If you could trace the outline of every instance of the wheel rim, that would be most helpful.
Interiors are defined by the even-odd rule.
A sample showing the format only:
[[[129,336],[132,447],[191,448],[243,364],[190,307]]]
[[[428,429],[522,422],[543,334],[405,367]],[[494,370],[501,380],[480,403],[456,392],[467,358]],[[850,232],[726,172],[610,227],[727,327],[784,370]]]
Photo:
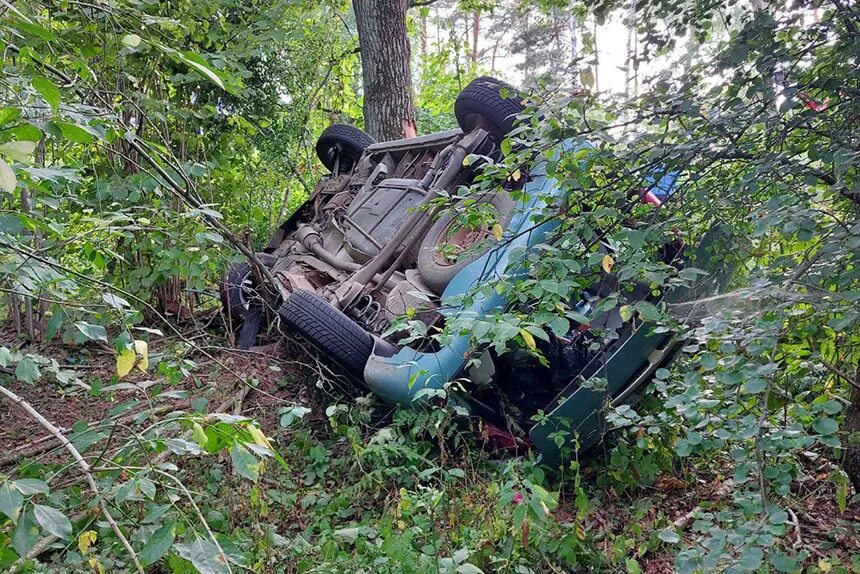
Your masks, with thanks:
[[[237,293],[240,304],[243,309],[248,310],[252,302],[259,299],[259,295],[254,286],[252,271],[249,270],[242,278],[237,287],[238,289]]]

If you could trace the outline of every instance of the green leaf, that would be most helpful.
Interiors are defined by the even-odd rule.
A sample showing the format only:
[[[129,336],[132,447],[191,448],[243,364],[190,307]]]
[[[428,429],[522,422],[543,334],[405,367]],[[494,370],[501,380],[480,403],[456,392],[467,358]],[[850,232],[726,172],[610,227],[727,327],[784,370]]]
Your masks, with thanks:
[[[29,123],[25,123],[9,129],[9,133],[13,135],[18,141],[30,141],[37,142],[41,140],[42,136],[42,131],[35,125]],[[50,170],[50,168],[40,168],[46,170]]]
[[[641,574],[641,569],[637,561],[631,557],[626,560],[626,571],[630,574]]]
[[[848,493],[848,482],[849,481],[845,480],[838,486],[836,495],[837,503],[838,508],[840,513],[844,513],[847,508],[849,491]]]
[[[208,436],[202,426],[198,423],[194,421],[192,428],[192,437],[197,444],[202,448],[206,448],[208,441]]]
[[[19,556],[25,556],[36,544],[40,538],[40,531],[32,511],[28,511],[22,515],[12,535],[12,545]]]
[[[15,235],[21,233],[24,229],[22,221],[18,214],[4,213],[0,213],[0,233],[5,233],[11,235]],[[0,365],[1,366],[8,366],[6,365]]]
[[[838,429],[838,425],[837,421],[828,417],[824,417],[817,419],[813,425],[813,429],[818,433],[824,435],[828,435],[836,433]]]
[[[715,357],[710,353],[706,353],[699,357],[699,363],[704,370],[708,371],[713,370],[716,366],[717,362]]]
[[[26,162],[28,161],[30,156],[36,148],[37,142],[31,141],[11,141],[0,144],[0,153],[17,161]]]
[[[753,378],[748,380],[742,385],[741,392],[745,394],[757,394],[763,392],[767,387],[767,381],[763,379],[759,378]]]
[[[5,481],[0,487],[0,511],[8,517],[13,523],[17,523],[20,512],[23,506],[24,498],[18,490],[14,489],[11,482]]]
[[[141,43],[141,37],[136,34],[128,34],[123,36],[121,40],[122,44],[128,47],[133,48],[138,47]]]
[[[211,541],[199,539],[191,544],[176,544],[175,548],[180,557],[191,562],[194,567],[198,570],[200,574],[227,574],[229,570],[227,563],[227,558]]]
[[[590,68],[585,67],[580,70],[580,80],[581,84],[587,88],[591,88],[594,84],[595,80],[594,75]]]
[[[43,76],[35,76],[32,81],[32,86],[43,98],[50,106],[54,114],[58,112],[60,101],[60,89],[50,80]]]
[[[48,484],[41,480],[30,478],[25,478],[14,481],[13,485],[18,491],[27,496],[38,494],[48,494],[50,491]]]
[[[12,353],[8,348],[4,346],[0,346],[0,367],[8,367],[14,361]]]
[[[658,321],[661,316],[659,309],[653,304],[646,302],[639,302],[637,305],[637,309],[639,316],[643,321],[654,322]]]
[[[139,487],[142,494],[151,500],[155,499],[156,491],[156,486],[152,481],[145,477],[139,477],[137,480],[138,487]]]
[[[231,460],[236,471],[242,476],[254,482],[259,479],[259,463],[252,453],[238,442],[235,442],[231,448]]]
[[[180,60],[198,72],[222,89],[225,89],[225,85],[220,77],[210,66],[208,62],[200,56],[192,52],[178,52],[176,53]]]
[[[823,403],[815,405],[813,407],[815,411],[822,411],[829,415],[834,415],[839,413],[842,409],[841,403],[835,400],[831,399]]]
[[[142,565],[146,567],[155,563],[164,556],[173,544],[175,540],[176,524],[172,522],[164,525],[153,533],[141,550],[139,556]]]
[[[93,134],[83,127],[76,124],[65,122],[55,122],[53,124],[59,128],[64,138],[75,143],[87,144],[93,142]]]
[[[484,571],[470,563],[465,563],[459,565],[456,570],[457,574],[484,574]]]
[[[68,518],[61,512],[51,507],[37,504],[34,507],[34,515],[38,523],[49,533],[62,539],[70,539],[72,535],[72,525]]]
[[[752,572],[758,569],[763,560],[763,553],[760,547],[750,547],[745,550],[741,556],[739,561],[739,565],[744,571]]]
[[[25,356],[18,364],[16,368],[15,373],[17,379],[28,384],[32,384],[42,376],[37,364],[30,356]]]
[[[570,329],[570,325],[569,320],[563,317],[556,317],[547,324],[553,332],[555,334],[560,337],[564,337]]]
[[[633,315],[633,308],[629,305],[625,305],[619,308],[619,313],[622,320],[624,322],[628,321]]]
[[[9,193],[13,193],[16,187],[17,181],[16,175],[9,165],[2,159],[0,159],[0,189]]]
[[[20,32],[26,32],[38,36],[47,41],[54,41],[56,38],[51,31],[35,23],[19,20],[13,26]]]
[[[280,409],[279,414],[281,415],[279,420],[281,428],[286,428],[292,425],[296,420],[300,420],[307,414],[311,412],[311,409],[300,406],[294,406],[292,407],[284,407]]]
[[[355,543],[361,533],[361,529],[358,527],[349,527],[336,530],[332,533],[332,537],[338,542]]]
[[[104,326],[87,323],[83,321],[74,322],[75,327],[86,337],[91,340],[97,340],[107,343],[107,335]]]
[[[673,544],[679,542],[681,538],[675,530],[671,529],[664,529],[657,532],[657,534],[660,540],[664,542]]]
[[[692,452],[692,445],[685,439],[679,439],[675,445],[675,451],[679,456],[684,457],[689,456]]]
[[[769,560],[775,569],[781,572],[794,572],[798,570],[799,565],[796,559],[776,550],[772,550],[769,554]]]
[[[20,117],[21,113],[20,109],[16,107],[5,107],[0,109],[0,127],[4,126],[16,120]]]

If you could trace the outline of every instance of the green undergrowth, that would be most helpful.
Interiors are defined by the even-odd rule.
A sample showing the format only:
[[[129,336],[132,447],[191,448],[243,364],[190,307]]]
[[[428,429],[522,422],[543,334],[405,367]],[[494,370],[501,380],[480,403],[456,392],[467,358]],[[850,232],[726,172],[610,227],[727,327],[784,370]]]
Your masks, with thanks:
[[[583,458],[553,469],[540,465],[534,455],[492,454],[482,445],[480,424],[455,420],[449,410],[401,411],[380,420],[367,400],[354,405],[329,405],[324,423],[288,414],[275,438],[290,469],[270,464],[255,485],[231,476],[229,465],[201,467],[199,489],[207,491],[208,517],[242,549],[243,565],[259,572],[436,573],[640,572],[648,570],[648,561],[663,561],[666,567],[694,571],[683,560],[697,552],[696,541],[718,528],[707,519],[722,520],[730,536],[740,532],[742,521],[730,521],[731,500],[715,486],[725,482],[728,459],[677,456],[670,431],[643,441],[641,432],[618,434]],[[746,563],[733,571],[855,572],[857,558],[846,555],[810,560],[808,552],[790,548],[790,537],[771,536],[771,544],[798,559],[788,567],[784,564],[750,564],[751,556],[739,555]],[[699,513],[681,526],[674,522],[699,504]],[[790,533],[790,527],[783,523],[772,526],[776,533]],[[174,560],[167,559],[172,572],[184,572]],[[184,470],[193,476],[193,463]]]
[[[137,430],[145,451],[172,450],[173,456],[146,469],[132,462],[138,451],[131,447],[112,457],[120,472],[101,471],[96,480],[148,572],[218,574],[229,572],[294,573],[526,573],[589,572],[708,571],[706,551],[721,530],[736,544],[745,524],[721,485],[732,475],[729,456],[678,455],[672,425],[651,421],[646,426],[638,422],[665,411],[656,396],[648,395],[635,411],[626,411],[627,425],[615,415],[609,419],[619,430],[581,459],[573,454],[564,466],[543,467],[533,454],[491,453],[485,445],[480,421],[464,419],[445,407],[389,411],[369,396],[352,401],[332,399],[325,405],[278,407],[277,420],[264,436],[254,421],[239,416],[192,414],[169,417],[160,438]],[[0,493],[0,511],[10,509],[2,496],[20,490],[18,523],[51,532],[50,523],[31,516],[35,508],[61,508],[71,518],[70,531],[45,554],[23,566],[23,572],[132,572],[130,558],[100,515],[75,518],[70,509],[95,505],[83,486],[56,479],[70,468],[63,459],[21,466]],[[742,566],[721,571],[772,572],[856,572],[850,554],[835,552],[815,558],[804,550],[791,548],[792,531],[785,521],[776,521],[767,528],[771,550],[785,548],[792,564],[752,563],[754,557],[730,546],[719,554],[721,561],[736,551]],[[94,436],[90,447],[78,424],[72,439],[91,459],[110,440]],[[19,527],[0,529],[0,548],[9,558],[19,542]],[[825,480],[816,485],[822,500],[838,499],[838,491]],[[779,503],[798,508],[802,497],[789,495]],[[675,522],[698,505],[699,513],[682,525]],[[838,547],[839,530],[822,547]]]

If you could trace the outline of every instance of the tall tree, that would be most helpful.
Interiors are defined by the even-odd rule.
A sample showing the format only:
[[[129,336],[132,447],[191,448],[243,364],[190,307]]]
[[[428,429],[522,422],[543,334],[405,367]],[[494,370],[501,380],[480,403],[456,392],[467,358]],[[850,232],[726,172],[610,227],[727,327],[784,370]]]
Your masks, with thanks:
[[[364,91],[364,102],[363,107],[366,131],[375,138],[382,141],[414,136],[417,132],[410,66],[411,52],[406,23],[407,0],[353,0],[360,45]]]

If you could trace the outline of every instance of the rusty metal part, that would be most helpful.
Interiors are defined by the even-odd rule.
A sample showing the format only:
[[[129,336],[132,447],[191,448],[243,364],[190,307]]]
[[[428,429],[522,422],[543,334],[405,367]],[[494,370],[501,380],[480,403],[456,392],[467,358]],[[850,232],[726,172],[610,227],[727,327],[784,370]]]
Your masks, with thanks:
[[[438,304],[433,301],[429,296],[430,290],[425,286],[420,285],[407,278],[400,282],[391,290],[386,298],[385,308],[389,321],[407,313],[409,309],[421,312],[422,311],[434,310],[438,308]]]
[[[427,213],[425,216],[415,227],[414,232],[410,238],[404,243],[404,247],[398,256],[385,272],[381,275],[382,279],[377,284],[376,290],[380,289],[381,286],[387,284],[389,279],[402,265],[407,257],[411,256],[414,247],[420,243],[429,230],[433,223],[433,219]]]
[[[279,271],[276,275],[290,291],[300,290],[315,291],[315,287],[306,277],[301,267],[296,265],[284,270]]]
[[[350,224],[351,228],[356,231],[370,242],[374,246],[379,250],[382,250],[382,245],[367,231],[360,225],[351,218],[345,213],[339,215],[343,220]]]
[[[435,174],[422,202],[418,204],[418,208],[428,205],[438,194],[437,190],[444,189],[457,177],[462,169],[463,161],[467,155],[482,145],[487,138],[487,132],[481,129],[477,129],[445,149],[450,151],[450,157],[444,170]],[[385,266],[407,237],[416,228],[423,217],[427,217],[426,210],[417,209],[403,223],[387,245],[352,277],[352,281],[365,285]],[[434,173],[432,169],[422,181],[422,185]],[[439,207],[428,212],[430,217],[434,216]],[[444,150],[437,158],[443,157]]]
[[[451,235],[452,227],[456,227],[456,219],[452,219],[444,228],[437,238],[433,256],[433,260],[438,264],[444,266],[456,265],[458,256],[463,253],[468,251],[471,247],[487,239],[491,234],[491,230],[488,226],[484,226],[477,228],[471,228],[465,225],[457,227]],[[454,247],[453,252],[446,253],[444,249],[440,249],[446,245],[450,245]]]
[[[350,281],[344,281],[335,292],[334,295],[336,306],[343,309],[353,304],[360,295],[365,285]]]

